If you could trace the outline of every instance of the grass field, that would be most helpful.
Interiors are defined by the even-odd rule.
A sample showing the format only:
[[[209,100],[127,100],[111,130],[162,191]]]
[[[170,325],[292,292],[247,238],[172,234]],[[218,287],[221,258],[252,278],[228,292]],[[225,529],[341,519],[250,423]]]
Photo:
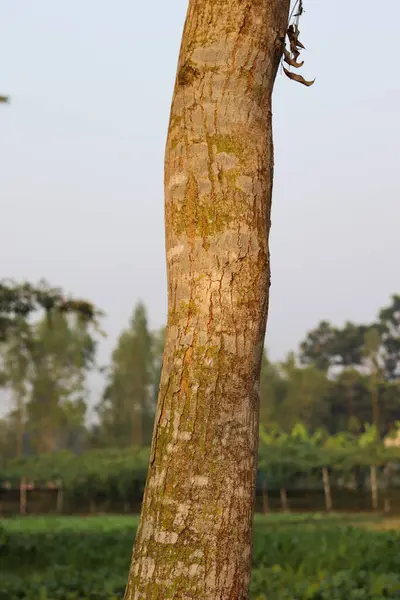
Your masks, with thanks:
[[[380,598],[400,598],[400,520],[368,515],[277,514],[265,517],[256,515],[254,538],[254,555],[251,594],[251,600],[376,600]],[[132,547],[138,520],[136,516],[107,516],[87,517],[27,517],[0,521],[0,600],[122,600]]]

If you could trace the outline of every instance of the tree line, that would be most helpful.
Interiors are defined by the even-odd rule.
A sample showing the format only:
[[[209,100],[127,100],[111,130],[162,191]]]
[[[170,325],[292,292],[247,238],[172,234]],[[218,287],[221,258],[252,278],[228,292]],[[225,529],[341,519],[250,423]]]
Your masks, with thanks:
[[[151,443],[165,338],[165,327],[155,331],[149,329],[145,304],[138,302],[126,327],[121,333],[111,356],[110,364],[105,367],[98,366],[96,353],[102,333],[100,328],[102,313],[89,302],[66,299],[61,290],[53,289],[43,282],[36,287],[3,282],[0,287],[0,385],[12,400],[12,409],[0,422],[0,452],[3,457],[12,458],[67,450],[78,454],[90,449],[145,447]],[[263,356],[260,385],[260,421],[263,426],[276,427],[287,434],[300,422],[310,431],[324,430],[329,436],[340,433],[361,434],[367,424],[373,424],[381,438],[393,429],[400,417],[400,295],[393,295],[389,303],[379,311],[375,322],[364,324],[346,323],[340,328],[324,320],[307,334],[296,352],[291,352],[283,362],[271,362],[265,349]],[[102,371],[105,379],[104,389],[95,406],[96,418],[95,423],[87,423],[88,401],[88,376],[95,371]]]

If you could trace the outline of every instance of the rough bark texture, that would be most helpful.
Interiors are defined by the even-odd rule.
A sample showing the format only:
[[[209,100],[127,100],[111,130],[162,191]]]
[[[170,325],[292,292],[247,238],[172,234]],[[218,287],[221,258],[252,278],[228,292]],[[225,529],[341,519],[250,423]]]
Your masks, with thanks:
[[[165,163],[165,208],[169,311],[163,365],[149,471],[125,600],[247,600],[251,567],[251,541],[258,441],[259,377],[268,305],[269,273],[268,243],[273,169],[273,154],[271,120],[271,95],[283,47],[290,0],[190,0],[184,31],[170,120]]]

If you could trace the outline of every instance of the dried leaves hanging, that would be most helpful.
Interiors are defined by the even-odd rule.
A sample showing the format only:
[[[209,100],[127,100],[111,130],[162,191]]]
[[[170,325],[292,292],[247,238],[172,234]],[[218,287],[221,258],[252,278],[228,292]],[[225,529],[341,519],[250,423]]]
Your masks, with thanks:
[[[304,12],[302,0],[297,0],[289,20],[289,22],[292,17],[295,9],[298,5],[298,10],[294,17],[294,21],[289,26],[286,33],[289,42],[290,50],[287,49],[286,44],[285,45],[283,53],[283,61],[291,67],[298,69],[303,66],[304,61],[298,61],[301,49],[305,49],[305,47],[299,39],[300,30],[298,26],[300,17]],[[308,81],[302,76],[293,72],[286,68],[282,65],[283,70],[289,79],[296,81],[308,87],[312,85],[316,80]]]

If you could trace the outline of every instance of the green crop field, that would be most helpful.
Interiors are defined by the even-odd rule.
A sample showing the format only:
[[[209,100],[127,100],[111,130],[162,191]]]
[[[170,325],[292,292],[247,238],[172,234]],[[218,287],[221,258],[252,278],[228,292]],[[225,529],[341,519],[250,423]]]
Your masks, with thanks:
[[[257,516],[254,537],[254,563],[251,590],[251,600],[377,600],[383,598],[400,598],[400,533],[390,529],[391,522],[365,516],[277,515],[268,517]],[[98,516],[94,517],[31,517],[3,520],[0,525],[0,600],[121,600],[123,595],[138,518],[119,516]]]

